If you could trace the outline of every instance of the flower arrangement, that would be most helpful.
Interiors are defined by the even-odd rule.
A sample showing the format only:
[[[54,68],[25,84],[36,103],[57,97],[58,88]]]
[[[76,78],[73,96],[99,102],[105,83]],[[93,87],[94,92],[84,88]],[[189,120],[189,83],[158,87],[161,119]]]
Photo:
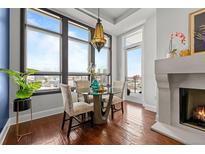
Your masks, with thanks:
[[[88,71],[91,76],[91,80],[92,80],[96,79],[96,66],[92,63],[91,62],[88,68]]]
[[[169,49],[169,53],[176,53],[177,49],[175,47],[173,50],[173,39],[176,38],[179,40],[182,45],[185,45],[186,38],[184,34],[181,32],[172,32],[170,35]]]

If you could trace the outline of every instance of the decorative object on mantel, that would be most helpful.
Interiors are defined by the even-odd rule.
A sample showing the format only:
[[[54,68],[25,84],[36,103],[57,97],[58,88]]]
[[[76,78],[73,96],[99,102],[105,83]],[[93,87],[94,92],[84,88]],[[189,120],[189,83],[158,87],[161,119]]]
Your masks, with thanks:
[[[173,48],[173,39],[176,38],[180,41],[180,45],[181,43],[184,47],[186,39],[185,35],[181,32],[172,32],[170,35],[169,50],[169,52],[167,54],[167,58],[173,58],[177,56],[177,48]]]
[[[100,51],[103,46],[104,48],[104,46],[106,42],[106,38],[105,40],[103,26],[99,17],[99,12],[100,14],[99,10],[100,11],[98,7],[98,17],[97,22],[94,33],[93,37],[91,41],[91,43],[95,49],[96,48],[98,51],[98,52]]]
[[[19,86],[19,89],[16,93],[16,98],[18,98],[14,100],[13,111],[16,112],[16,129],[17,141],[19,142],[23,136],[31,134],[32,132],[27,133],[23,134],[19,134],[19,112],[24,111],[30,109],[31,117],[31,122],[32,120],[32,112],[31,97],[37,90],[41,88],[41,82],[37,81],[27,83],[27,78],[28,76],[36,74],[38,71],[33,69],[29,69],[27,68],[25,73],[11,70],[3,69],[0,68],[0,72],[6,73],[7,74],[14,79],[15,83]]]
[[[189,15],[189,20],[190,26],[189,24],[190,32],[190,46],[191,54],[200,53],[205,53],[205,9],[201,9],[194,12]]]
[[[190,56],[191,54],[190,50],[188,49],[183,49],[185,50],[181,50],[179,54],[181,57]]]

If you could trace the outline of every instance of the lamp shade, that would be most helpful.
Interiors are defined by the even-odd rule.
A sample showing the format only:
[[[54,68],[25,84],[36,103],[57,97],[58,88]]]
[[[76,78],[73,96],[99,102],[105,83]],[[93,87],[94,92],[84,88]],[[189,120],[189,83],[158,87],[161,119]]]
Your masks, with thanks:
[[[103,46],[104,48],[105,42],[106,44],[106,39],[104,37],[104,32],[103,27],[100,21],[100,19],[98,19],[98,21],[96,25],[94,33],[93,38],[91,41],[91,43],[95,49],[96,48],[98,51],[98,52],[100,51]]]

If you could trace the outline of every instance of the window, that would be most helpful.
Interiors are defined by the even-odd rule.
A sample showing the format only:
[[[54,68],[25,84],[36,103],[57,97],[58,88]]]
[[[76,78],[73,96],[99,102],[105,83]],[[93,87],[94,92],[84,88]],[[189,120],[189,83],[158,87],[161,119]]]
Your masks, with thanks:
[[[61,26],[61,20],[56,17],[54,17],[39,10],[33,9],[27,9],[26,14],[26,56],[25,67],[39,70],[39,73],[33,76],[29,76],[27,79],[28,82],[38,80],[42,82],[42,86],[40,90],[41,91],[50,90],[54,90],[59,89],[59,84],[61,80],[60,74],[61,70],[60,66],[61,44],[61,36],[60,32]]]
[[[51,14],[48,14],[48,13],[41,10],[40,12],[33,9],[27,9],[26,16],[27,14],[26,19],[26,21],[27,25],[31,25],[37,27],[47,30],[49,30],[55,32],[60,33],[61,26],[60,28],[60,26],[61,22],[58,17],[55,16]]]
[[[138,31],[132,34],[125,37],[125,49],[126,53],[127,69],[127,83],[128,91],[130,91],[132,93],[137,93],[141,94],[142,92],[142,75],[141,71],[142,63],[142,49],[141,45],[142,41],[142,30],[138,30]]]
[[[106,43],[104,47],[100,50],[100,52],[97,51],[97,49],[95,49],[95,62],[97,74],[98,75],[97,78],[100,82],[102,84],[106,86],[106,85],[110,84],[110,74],[111,76],[110,71],[110,58],[111,52],[110,37],[109,37],[106,35],[105,34]]]
[[[88,29],[79,25],[72,23],[70,23],[68,29],[69,33],[67,34],[71,37],[79,39],[86,41],[89,41],[89,33]]]
[[[97,73],[102,74],[108,74],[109,72],[109,51],[110,53],[109,49],[105,48],[102,48],[100,52],[98,52],[95,48],[95,59],[96,69]]]
[[[44,94],[59,92],[60,92],[59,86],[61,82],[68,84],[72,87],[75,87],[75,81],[80,80],[89,80],[90,78],[88,71],[89,63],[95,63],[97,67],[98,74],[97,78],[103,85],[107,85],[111,80],[111,74],[110,72],[111,68],[110,64],[111,46],[111,36],[107,34],[105,37],[107,41],[105,46],[99,53],[92,47],[90,43],[91,39],[91,31],[93,28],[75,21],[48,9],[21,9],[25,17],[22,23],[23,34],[24,38],[23,43],[21,43],[21,47],[24,56],[21,56],[21,71],[25,71],[27,67],[30,68],[40,70],[37,74],[29,76],[27,79],[27,82],[38,81],[42,81],[42,88],[36,93]]]
[[[46,32],[40,31],[33,28],[29,28],[28,26],[27,31],[27,53],[26,57],[27,61],[26,60],[27,66],[27,68],[31,68],[36,69],[42,72],[60,72],[60,36],[56,35],[52,35]],[[41,40],[40,42],[38,41]]]
[[[90,62],[91,48],[90,43],[89,45],[90,37],[90,33],[89,29],[85,27],[78,24],[72,23],[74,22],[69,22],[68,27],[68,71],[68,83],[73,89],[76,85],[75,86],[75,81],[80,80],[89,80],[88,67]]]
[[[125,44],[126,48],[128,48],[132,46],[136,46],[138,42],[139,43],[142,42],[142,29],[139,30],[134,33],[133,33],[125,38]]]
[[[133,93],[141,93],[142,89],[142,85],[141,68],[141,48],[133,48],[135,49],[131,49],[127,51],[127,75],[128,85],[128,89]]]
[[[68,27],[69,31],[68,33],[69,37],[68,46],[68,71],[70,74],[75,73],[88,73],[88,69],[90,52],[90,45],[88,41],[89,36],[89,32],[87,28],[87,31],[86,28],[83,28],[79,26],[71,24],[69,24]]]

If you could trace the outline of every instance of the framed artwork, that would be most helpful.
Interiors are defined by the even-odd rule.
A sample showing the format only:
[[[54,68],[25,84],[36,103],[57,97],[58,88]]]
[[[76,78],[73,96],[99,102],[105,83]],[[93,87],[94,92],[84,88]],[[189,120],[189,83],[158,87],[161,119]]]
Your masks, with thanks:
[[[192,54],[199,53],[205,53],[205,9],[201,9],[194,12],[189,15],[189,19],[190,25],[189,24],[190,38],[190,49]]]

